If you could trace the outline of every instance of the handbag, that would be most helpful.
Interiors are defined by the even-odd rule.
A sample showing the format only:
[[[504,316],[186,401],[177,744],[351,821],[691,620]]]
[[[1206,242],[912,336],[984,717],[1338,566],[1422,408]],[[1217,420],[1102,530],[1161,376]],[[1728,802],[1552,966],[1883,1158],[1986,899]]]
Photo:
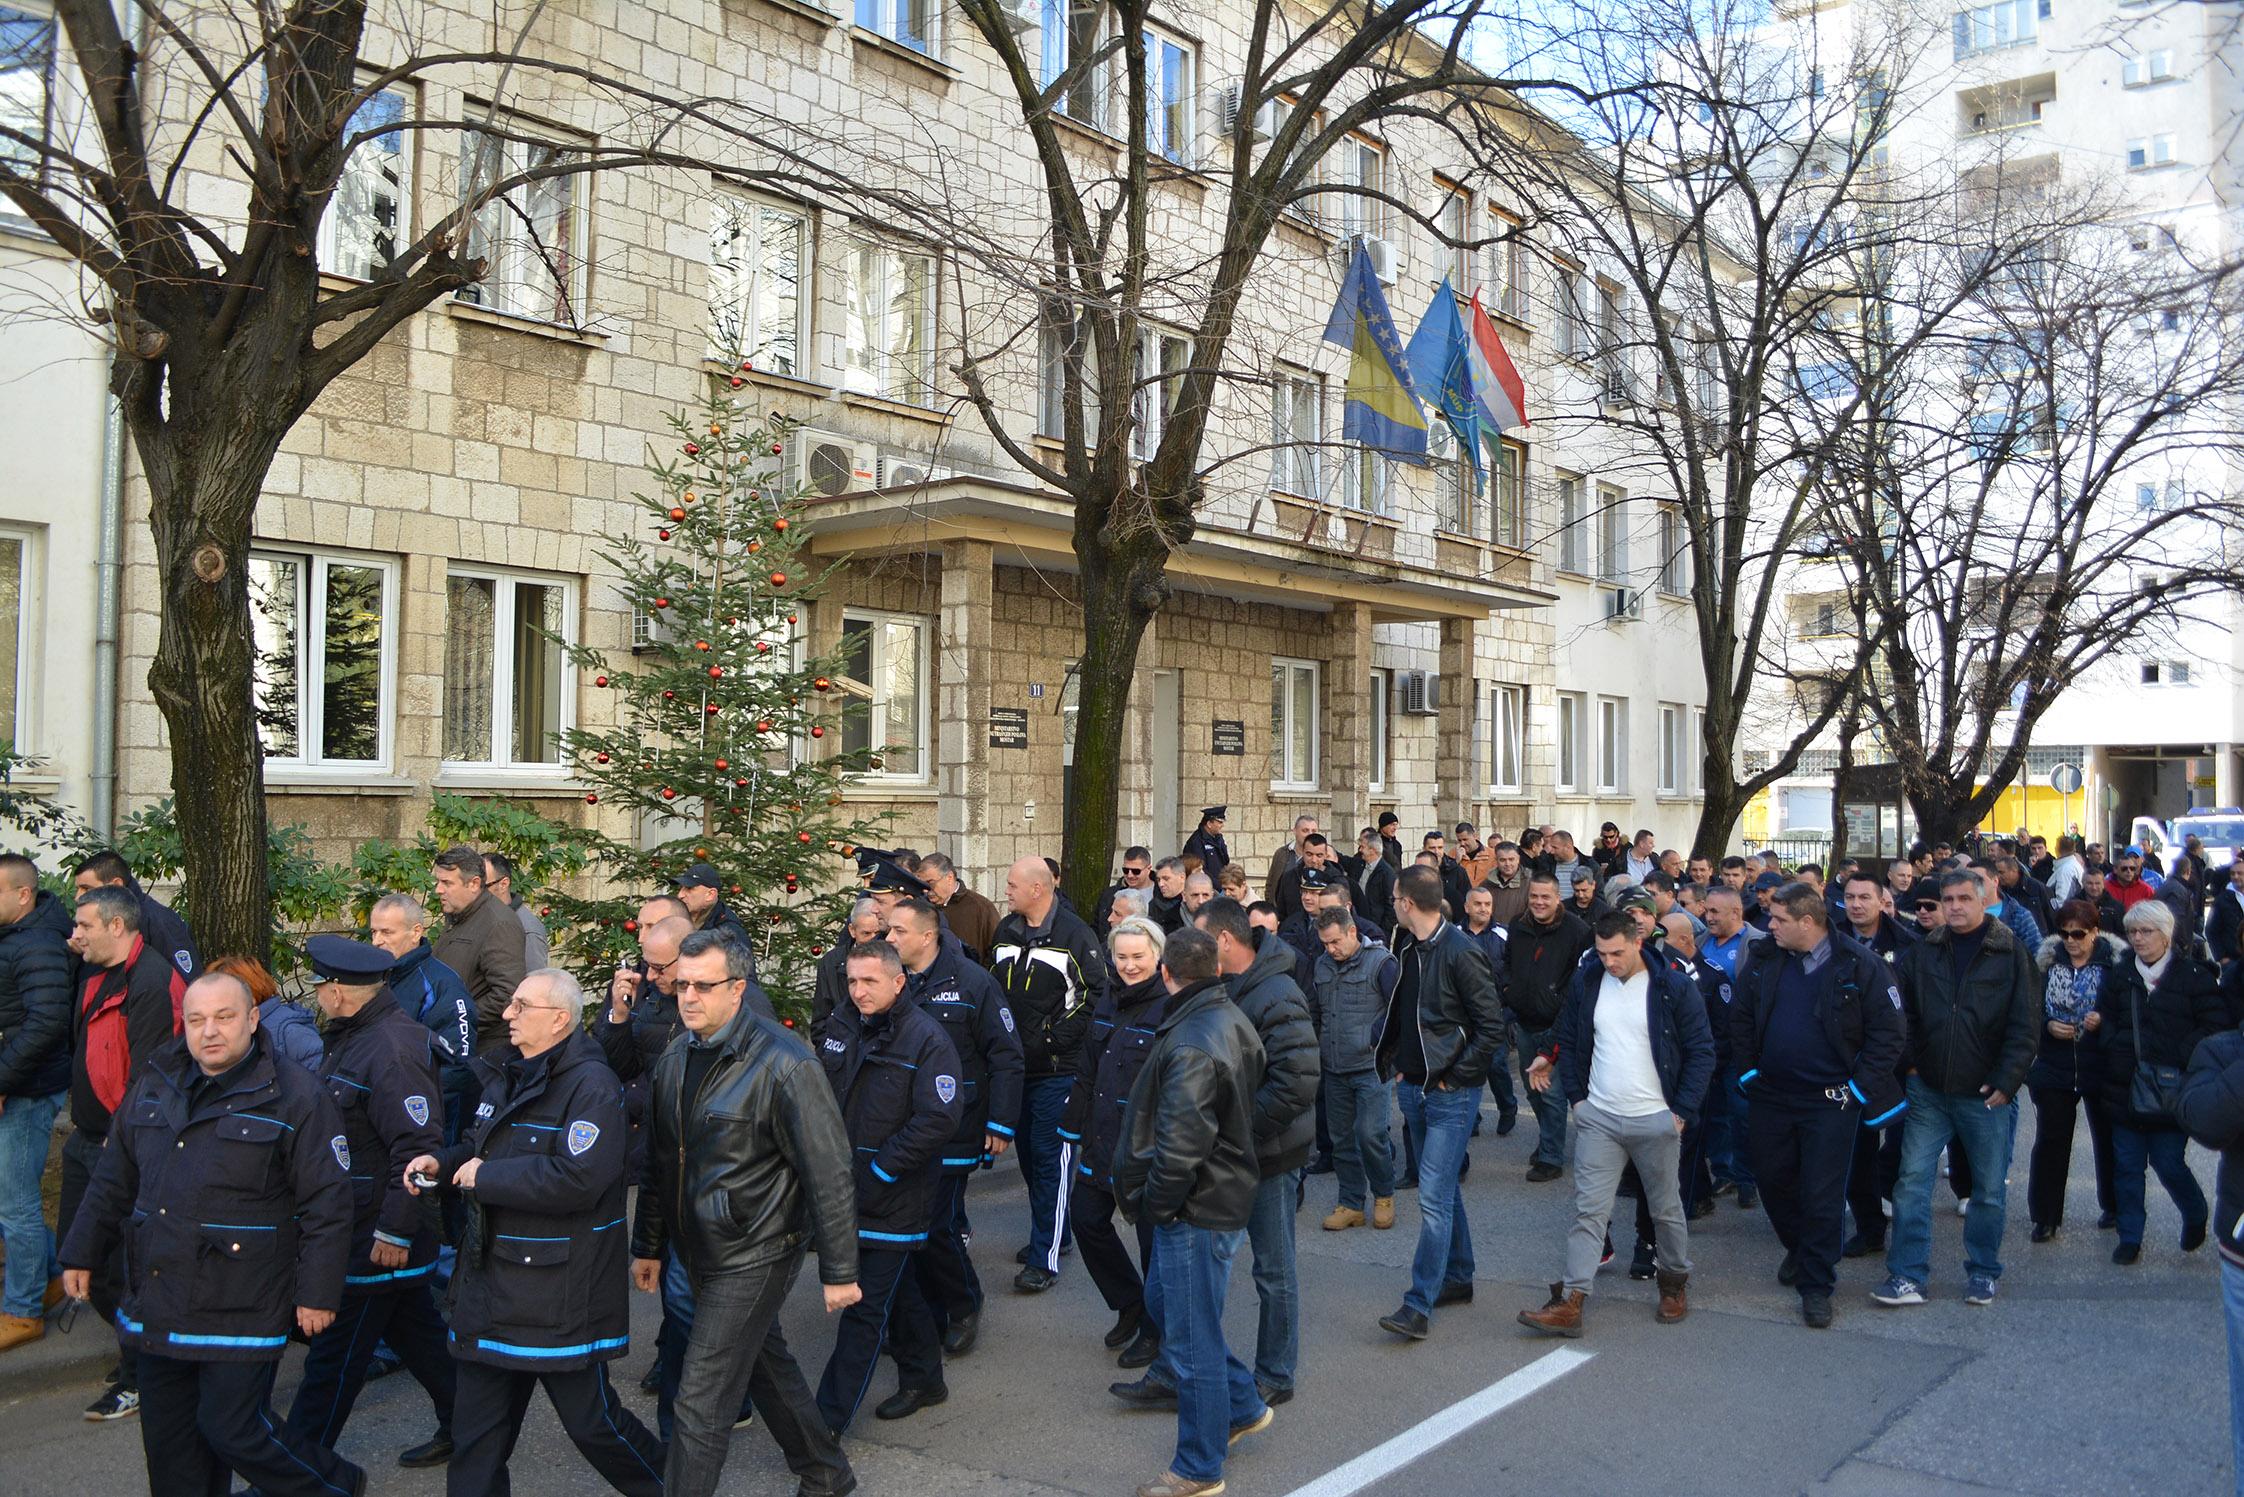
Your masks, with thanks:
[[[2128,1104],[2131,1112],[2141,1116],[2169,1119],[2175,1116],[2184,1073],[2179,1067],[2153,1064],[2144,1059],[2140,1025],[2140,1004],[2145,993],[2130,997],[2130,1020],[2136,1059],[2130,1085]]]

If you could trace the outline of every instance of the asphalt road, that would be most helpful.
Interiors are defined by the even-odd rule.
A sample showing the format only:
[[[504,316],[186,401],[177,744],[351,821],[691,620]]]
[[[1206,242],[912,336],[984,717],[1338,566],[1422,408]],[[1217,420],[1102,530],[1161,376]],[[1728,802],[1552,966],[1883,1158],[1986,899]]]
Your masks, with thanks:
[[[1608,1268],[1591,1303],[1589,1336],[1568,1344],[1531,1338],[1512,1321],[1554,1277],[1571,1204],[1571,1182],[1526,1186],[1527,1132],[1477,1139],[1467,1190],[1479,1271],[1475,1304],[1443,1311],[1427,1343],[1400,1344],[1374,1324],[1399,1301],[1415,1236],[1411,1195],[1396,1231],[1320,1231],[1334,1181],[1313,1178],[1299,1227],[1303,1349],[1298,1394],[1269,1430],[1233,1450],[1230,1489],[1258,1497],[1479,1493],[1938,1497],[1994,1492],[2182,1497],[2231,1492],[2223,1330],[2214,1251],[2178,1252],[2179,1217],[2155,1183],[2143,1263],[2123,1270],[2107,1262],[2113,1235],[2097,1231],[2085,1132],[2080,1134],[2068,1228],[2052,1245],[2029,1246],[2021,1211],[2031,1112],[2021,1122],[2001,1296],[1986,1309],[1961,1304],[1960,1222],[1939,1186],[1932,1304],[1881,1311],[1865,1295],[1882,1270],[1875,1259],[1843,1264],[1836,1327],[1809,1332],[1773,1275],[1780,1254],[1763,1217],[1729,1201],[1693,1232],[1692,1315],[1680,1327],[1655,1325],[1652,1289]],[[1012,1254],[1025,1236],[1025,1195],[1011,1163],[974,1183],[975,1257],[991,1295],[980,1345],[950,1368],[950,1402],[895,1424],[862,1416],[848,1443],[866,1493],[993,1497],[1126,1493],[1165,1466],[1175,1435],[1171,1416],[1125,1410],[1103,1391],[1118,1375],[1098,1341],[1111,1318],[1072,1258],[1055,1290],[1035,1298],[1011,1292]],[[108,1360],[97,1327],[90,1323],[0,1360],[0,1494],[137,1492],[146,1481],[137,1420],[95,1427],[78,1418]],[[443,1491],[441,1473],[403,1472],[389,1463],[433,1427],[425,1395],[403,1374],[369,1387],[343,1438],[343,1452],[372,1470],[374,1492],[424,1497]],[[514,1461],[516,1490],[541,1496],[605,1491],[538,1401]],[[724,1491],[780,1497],[794,1487],[767,1434],[755,1425],[736,1436]],[[785,1322],[814,1382],[832,1336],[809,1290],[799,1284]],[[617,1367],[619,1386],[635,1381],[652,1349],[655,1301],[635,1295],[635,1348]],[[1252,1347],[1255,1297],[1244,1264],[1233,1278],[1229,1320],[1234,1348]],[[2190,1158],[2210,1196],[2214,1160],[2193,1146]],[[300,1352],[281,1371],[284,1408]],[[653,1399],[625,1393],[651,1424]]]

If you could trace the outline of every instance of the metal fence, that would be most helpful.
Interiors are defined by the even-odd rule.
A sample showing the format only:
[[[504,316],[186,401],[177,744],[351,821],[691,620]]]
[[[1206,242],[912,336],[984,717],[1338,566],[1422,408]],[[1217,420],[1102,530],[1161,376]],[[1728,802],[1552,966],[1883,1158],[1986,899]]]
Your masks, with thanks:
[[[1744,843],[1747,852],[1773,851],[1789,868],[1810,862],[1826,864],[1833,840],[1829,834],[1799,834],[1763,839],[1745,838]]]

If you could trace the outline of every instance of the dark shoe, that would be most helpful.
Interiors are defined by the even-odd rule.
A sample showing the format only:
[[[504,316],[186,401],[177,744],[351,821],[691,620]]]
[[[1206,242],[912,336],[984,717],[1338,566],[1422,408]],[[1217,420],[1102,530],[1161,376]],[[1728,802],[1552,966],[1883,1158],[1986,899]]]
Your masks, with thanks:
[[[853,1470],[847,1470],[837,1485],[814,1489],[807,1480],[798,1484],[794,1497],[849,1497],[858,1490],[859,1483]]]
[[[1474,1297],[1474,1284],[1470,1281],[1442,1283],[1433,1300],[1433,1305],[1437,1308],[1452,1304],[1470,1304]]]
[[[1848,1238],[1842,1249],[1842,1257],[1851,1259],[1881,1255],[1885,1249],[1884,1234],[1873,1236],[1857,1233]]]
[[[448,1432],[440,1432],[430,1440],[400,1453],[397,1463],[401,1468],[414,1469],[430,1468],[448,1464],[454,1452],[454,1441]]]
[[[364,1376],[364,1382],[369,1383],[385,1377],[398,1370],[402,1364],[393,1356],[386,1356],[378,1352],[369,1360]]]
[[[2097,1225],[2100,1230],[2115,1230],[2118,1223],[2116,1212],[2107,1211],[2100,1214]]]
[[[1517,1128],[1518,1114],[1516,1109],[1509,1112],[1500,1112],[1497,1129],[1497,1137],[1509,1137]]]
[[[1131,1305],[1120,1313],[1115,1324],[1104,1336],[1103,1343],[1108,1350],[1119,1350],[1137,1338],[1144,1308],[1140,1305]]]
[[[1294,1389],[1290,1387],[1280,1388],[1257,1379],[1257,1385],[1259,1394],[1267,1405],[1274,1407],[1290,1402],[1294,1396]]]
[[[1697,1221],[1713,1215],[1717,1207],[1715,1199],[1709,1195],[1694,1200],[1688,1211],[1688,1220]]]
[[[2037,1244],[2051,1242],[2057,1235],[2058,1228],[2054,1225],[2041,1223],[2035,1223],[2030,1234],[2030,1242]]]
[[[1797,1285],[1799,1277],[1799,1255],[1797,1249],[1787,1252],[1779,1266],[1776,1277],[1781,1286],[1790,1287]]]
[[[1469,1136],[1476,1138],[1481,1136],[1483,1120],[1476,1112],[1470,1131]]]
[[[966,1355],[973,1348],[978,1334],[979,1311],[973,1311],[952,1320],[943,1337],[943,1349],[946,1354],[953,1357]]]
[[[1308,1175],[1320,1175],[1334,1173],[1336,1168],[1335,1161],[1329,1156],[1313,1159],[1305,1168],[1304,1173]]]
[[[1466,1152],[1460,1159],[1458,1175],[1461,1181],[1469,1175],[1472,1162],[1470,1154]]]
[[[1015,1260],[1017,1264],[1026,1266],[1030,1261],[1033,1255],[1032,1246],[1025,1245],[1015,1254]]]
[[[2185,1252],[2194,1252],[2201,1248],[2207,1240],[2208,1227],[2206,1222],[2201,1221],[2185,1226],[2180,1243],[2181,1250]]]
[[[1545,1183],[1560,1178],[1563,1172],[1560,1166],[1539,1162],[1531,1165],[1526,1174],[1527,1183]]]
[[[1604,1237],[1599,1264],[1600,1269],[1609,1265],[1616,1258],[1616,1251],[1609,1233]]]
[[[1630,1279],[1636,1281],[1649,1281],[1656,1275],[1653,1244],[1639,1240],[1635,1247],[1628,1273]]]
[[[1585,1295],[1580,1291],[1565,1291],[1563,1284],[1555,1283],[1550,1286],[1550,1299],[1542,1308],[1534,1310],[1522,1310],[1516,1317],[1519,1323],[1543,1334],[1573,1339],[1581,1337],[1583,1330],[1583,1310]]]
[[[2130,1266],[2136,1264],[2141,1256],[2141,1247],[2139,1243],[2120,1242],[2113,1250],[2111,1260],[2115,1265]]]
[[[140,1396],[137,1389],[114,1385],[105,1388],[103,1394],[83,1411],[84,1420],[94,1422],[107,1422],[135,1415],[139,1412]]]
[[[1659,1271],[1657,1275],[1659,1291],[1659,1297],[1655,1312],[1656,1322],[1664,1325],[1677,1323],[1686,1318],[1688,1312],[1687,1295],[1688,1274]]]
[[[659,1393],[661,1380],[659,1359],[650,1366],[637,1384],[638,1390],[643,1394],[653,1395]]]
[[[1737,1198],[1740,1209],[1750,1211],[1756,1209],[1758,1205],[1757,1191],[1751,1187],[1739,1186],[1737,1193]]]
[[[1148,1375],[1131,1382],[1117,1382],[1109,1385],[1109,1392],[1122,1401],[1136,1407],[1175,1410],[1179,1398],[1175,1388]]]
[[[882,1420],[898,1420],[909,1417],[923,1408],[941,1404],[948,1398],[947,1384],[939,1382],[924,1388],[903,1388],[875,1407],[875,1417]]]
[[[1381,1317],[1378,1323],[1381,1328],[1399,1336],[1414,1340],[1425,1340],[1430,1333],[1429,1321],[1426,1316],[1405,1306],[1386,1316]]]
[[[1396,1182],[1396,1188],[1398,1192],[1405,1190],[1417,1190],[1419,1186],[1419,1177],[1414,1173]]]
[[[1014,1281],[1015,1290],[1026,1293],[1040,1293],[1050,1289],[1057,1281],[1057,1276],[1041,1264],[1031,1264],[1022,1269]]]
[[[1808,1327],[1819,1329],[1829,1328],[1833,1322],[1832,1302],[1828,1294],[1810,1291],[1801,1296],[1801,1312],[1803,1321]]]
[[[1142,1327],[1135,1338],[1121,1353],[1117,1360],[1117,1366],[1126,1371],[1150,1366],[1159,1356],[1162,1344],[1161,1336],[1149,1327]]]

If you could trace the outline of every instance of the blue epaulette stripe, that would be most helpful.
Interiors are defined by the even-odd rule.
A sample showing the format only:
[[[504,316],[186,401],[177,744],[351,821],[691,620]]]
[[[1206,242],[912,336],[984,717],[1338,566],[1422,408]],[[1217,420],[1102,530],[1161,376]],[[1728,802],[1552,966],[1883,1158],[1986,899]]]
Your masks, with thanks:
[[[531,1347],[498,1341],[488,1338],[477,1338],[476,1349],[531,1359],[556,1359],[628,1347],[628,1335],[568,1346],[548,1347]]]
[[[287,1336],[258,1337],[194,1334],[171,1332],[164,1336],[170,1344],[182,1346],[224,1347],[267,1349],[285,1347]]]
[[[858,1234],[860,1238],[884,1242],[905,1243],[925,1242],[929,1234],[925,1232],[913,1234],[901,1234],[877,1232],[861,1229]]]
[[[432,1273],[438,1265],[434,1261],[417,1267],[366,1275],[346,1275],[344,1282],[348,1285],[366,1285],[420,1277]]]

